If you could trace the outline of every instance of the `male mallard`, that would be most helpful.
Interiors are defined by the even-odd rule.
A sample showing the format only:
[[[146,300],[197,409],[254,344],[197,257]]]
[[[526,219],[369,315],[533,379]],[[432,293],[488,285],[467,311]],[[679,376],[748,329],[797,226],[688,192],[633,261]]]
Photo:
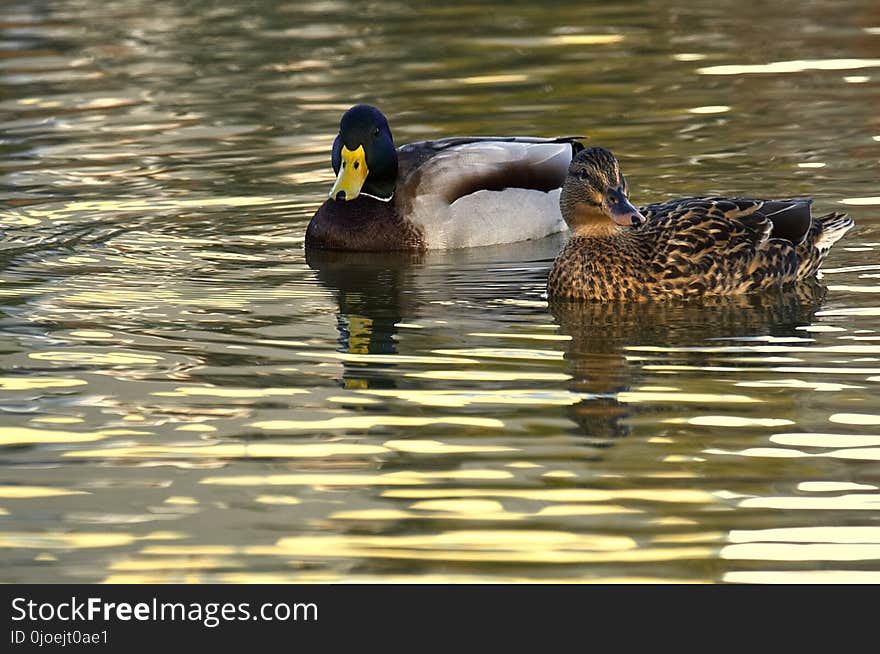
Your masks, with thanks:
[[[355,105],[344,114],[332,150],[332,166],[338,176],[327,199],[312,218],[306,232],[306,247],[345,250],[416,250],[458,248],[535,239],[565,230],[558,202],[560,188],[573,155],[584,148],[574,137],[546,138],[514,137],[456,137],[408,144],[396,149],[386,118],[377,108],[367,105]]]
[[[569,167],[560,198],[561,212],[573,235],[556,259],[548,280],[548,294],[555,297],[603,301],[640,300],[671,297],[690,298],[706,295],[730,295],[790,286],[815,274],[830,249],[855,223],[845,214],[833,213],[814,219],[810,211],[811,199],[768,200],[718,197],[679,199],[636,208],[628,201],[626,181],[612,152],[595,146],[577,153]]]

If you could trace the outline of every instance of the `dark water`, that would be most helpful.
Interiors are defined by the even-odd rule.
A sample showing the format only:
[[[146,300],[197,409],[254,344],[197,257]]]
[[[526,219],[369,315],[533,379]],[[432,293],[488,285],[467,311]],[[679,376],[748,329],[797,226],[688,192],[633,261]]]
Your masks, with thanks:
[[[880,574],[880,7],[872,0],[825,2],[437,3],[246,3],[63,0],[4,4],[0,16],[0,362],[0,581],[614,581],[879,582]],[[812,195],[819,211],[848,209],[858,225],[829,256],[821,289],[693,306],[588,307],[545,302],[543,284],[561,238],[421,256],[305,255],[304,227],[332,181],[328,152],[342,111],[360,100],[383,107],[399,142],[455,134],[582,134],[618,152],[637,203],[694,193]]]

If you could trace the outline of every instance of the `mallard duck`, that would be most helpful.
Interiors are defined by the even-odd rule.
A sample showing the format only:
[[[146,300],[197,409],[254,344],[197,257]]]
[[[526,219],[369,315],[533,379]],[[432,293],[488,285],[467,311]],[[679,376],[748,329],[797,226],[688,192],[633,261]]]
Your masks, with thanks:
[[[396,148],[386,117],[376,107],[360,104],[344,112],[332,150],[332,168],[338,174],[327,199],[312,218],[307,229],[305,243],[307,248],[372,251],[450,249],[535,239],[565,230],[557,199],[572,156],[584,147],[575,137],[545,138],[517,137],[457,137],[412,143]]]
[[[646,300],[652,298],[692,298],[707,295],[732,295],[785,287],[814,276],[832,245],[855,224],[847,215],[837,212],[813,219],[810,199],[767,200],[742,198],[692,197],[635,208],[628,199],[627,182],[614,155],[607,149],[593,146],[578,153],[571,161],[560,198],[561,211],[572,235],[556,259],[548,279],[549,296],[598,301]]]

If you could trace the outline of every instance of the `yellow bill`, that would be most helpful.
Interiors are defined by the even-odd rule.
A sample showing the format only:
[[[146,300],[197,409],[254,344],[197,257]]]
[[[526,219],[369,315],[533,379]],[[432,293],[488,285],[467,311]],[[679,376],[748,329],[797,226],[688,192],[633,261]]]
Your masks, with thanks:
[[[329,194],[331,199],[350,201],[357,198],[369,172],[366,162],[363,146],[359,145],[353,152],[343,145],[341,151],[341,166],[336,180]]]

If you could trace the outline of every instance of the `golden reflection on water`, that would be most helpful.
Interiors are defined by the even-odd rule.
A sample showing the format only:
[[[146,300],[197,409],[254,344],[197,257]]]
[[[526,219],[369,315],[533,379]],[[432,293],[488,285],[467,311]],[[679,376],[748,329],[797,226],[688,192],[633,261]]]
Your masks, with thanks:
[[[787,510],[877,510],[880,506],[880,493],[851,493],[837,496],[825,497],[811,497],[793,496],[763,497],[747,498],[740,501],[738,505],[748,508],[765,508]]]
[[[582,395],[564,391],[520,390],[507,389],[496,391],[470,391],[466,392],[450,391],[415,391],[395,390],[391,391],[377,390],[361,390],[357,393],[381,397],[397,399],[424,406],[439,407],[464,407],[475,404],[520,404],[532,406],[541,405],[571,405],[583,399]]]
[[[721,549],[720,555],[723,559],[740,560],[783,561],[852,561],[880,559],[880,545],[860,543],[846,544],[809,543],[811,544],[748,543],[750,544],[729,545]]]
[[[0,445],[19,445],[45,443],[71,443],[92,442],[114,436],[127,435],[142,435],[147,432],[119,429],[107,430],[92,432],[75,432],[56,430],[37,429],[22,427],[0,427]]]
[[[180,538],[179,534],[164,532],[151,533],[141,537],[125,533],[103,533],[99,532],[81,533],[43,533],[39,534],[0,532],[0,548],[27,549],[69,549],[92,548],[110,548],[126,546],[140,541],[173,540]]]
[[[716,395],[703,393],[671,392],[652,391],[641,390],[622,392],[616,396],[619,401],[625,403],[664,403],[677,402],[711,404],[750,404],[764,402],[762,400],[742,395],[730,394],[720,394]]]
[[[145,24],[139,7],[123,2],[119,34],[147,31],[136,45],[96,27],[94,11],[61,0],[41,14],[22,8],[24,30],[0,66],[11,93],[0,104],[8,151],[0,176],[9,200],[1,215],[4,230],[2,482],[2,581],[215,582],[551,582],[584,581],[877,582],[878,541],[871,519],[878,503],[878,306],[876,184],[867,175],[880,143],[875,121],[876,13],[871,3],[846,0],[847,25],[827,25],[827,11],[805,7],[801,21],[815,37],[808,53],[794,37],[777,39],[772,62],[760,55],[769,35],[791,34],[770,18],[759,26],[725,5],[706,3],[685,14],[638,3],[607,11],[571,2],[552,11],[505,4],[503,25],[481,6],[434,7],[426,24],[392,6],[376,6],[368,34],[336,5],[249,8],[247,32],[236,8],[205,22],[170,4]],[[815,197],[817,211],[848,208],[859,226],[830,254],[822,292],[714,305],[559,310],[543,297],[547,269],[565,238],[464,252],[317,258],[302,251],[305,225],[333,177],[327,157],[341,111],[356,101],[382,102],[399,142],[464,133],[584,134],[619,153],[639,202],[683,195],[741,193]],[[246,67],[205,66],[192,48],[219,25],[229,57]],[[461,16],[473,21],[480,38],[461,33]],[[170,37],[181,24],[195,37],[185,42]],[[175,532],[154,531],[155,521],[174,521]]]
[[[799,60],[774,62],[767,64],[745,65],[723,65],[699,68],[697,72],[706,75],[774,74],[787,73],[796,73],[814,70],[821,70],[830,71],[880,67],[880,59],[827,59],[825,60]]]
[[[202,457],[227,459],[246,458],[322,458],[334,456],[351,456],[379,454],[389,452],[387,448],[369,445],[336,443],[295,444],[281,444],[252,443],[231,445],[204,445],[190,446],[182,445],[111,447],[95,450],[77,450],[64,453],[69,457],[97,457],[154,459],[169,458],[193,458]]]
[[[463,530],[422,535],[373,536],[369,535],[311,536],[281,539],[273,546],[146,546],[140,551],[145,556],[252,556],[371,558],[398,560],[445,560],[462,562],[563,563],[582,563],[604,561],[631,562],[686,559],[706,559],[714,550],[704,547],[665,547],[653,550],[639,548],[632,538],[602,535],[533,530]]]
[[[769,439],[773,443],[803,447],[844,448],[853,448],[867,446],[880,446],[880,435],[853,434],[817,433],[780,433],[772,435]]]
[[[110,366],[153,365],[161,361],[163,357],[139,353],[118,351],[114,352],[95,352],[49,351],[45,352],[29,353],[29,358],[37,360],[59,363],[73,363],[87,365]]]
[[[7,378],[0,378],[0,390],[9,391],[29,391],[41,389],[58,388],[65,388],[86,385],[86,381],[78,379],[68,378],[36,377],[9,377]]]
[[[494,382],[537,381],[564,381],[571,379],[571,375],[562,373],[528,372],[524,371],[508,372],[473,370],[431,370],[423,372],[405,373],[405,377],[411,377],[423,379],[455,381]]]
[[[488,497],[511,498],[551,502],[609,502],[624,499],[658,502],[704,504],[714,502],[712,495],[703,491],[687,489],[664,488],[608,490],[585,488],[553,488],[528,490],[497,488],[499,489],[471,488],[427,489],[416,488],[412,489],[393,489],[382,492],[385,497],[410,499],[448,497]]]
[[[32,486],[0,486],[0,498],[19,499],[42,498],[86,494],[86,491],[82,491],[69,489],[48,487]]]
[[[481,445],[442,442],[434,440],[416,439],[392,440],[384,442],[383,446],[391,450],[421,455],[430,454],[441,455],[456,454],[518,452],[514,447],[487,444]]]
[[[245,399],[305,394],[309,394],[309,390],[296,388],[226,388],[204,387],[178,387],[171,391],[154,392],[153,395],[164,397],[206,397],[229,398],[241,398]]]
[[[280,420],[255,422],[252,426],[265,431],[304,431],[354,429],[370,429],[378,426],[383,427],[393,426],[406,427],[423,427],[431,425],[446,424],[485,428],[502,428],[505,424],[498,419],[454,416],[427,418],[400,416],[341,416],[322,420]]]
[[[494,576],[490,582],[484,576],[455,574],[433,575],[377,575],[347,574],[345,583],[356,584],[476,584],[495,583],[518,584],[561,584],[584,583],[611,584],[658,584],[705,583],[688,579],[676,579],[665,577],[604,577],[600,579],[573,579],[569,577],[529,577],[501,574]],[[199,583],[250,584],[268,584],[333,583],[338,580],[336,574],[300,573],[295,576],[283,573],[262,573],[258,572],[232,573],[218,571],[211,574],[178,574],[167,572],[153,573],[111,574],[102,583],[115,584]]]

